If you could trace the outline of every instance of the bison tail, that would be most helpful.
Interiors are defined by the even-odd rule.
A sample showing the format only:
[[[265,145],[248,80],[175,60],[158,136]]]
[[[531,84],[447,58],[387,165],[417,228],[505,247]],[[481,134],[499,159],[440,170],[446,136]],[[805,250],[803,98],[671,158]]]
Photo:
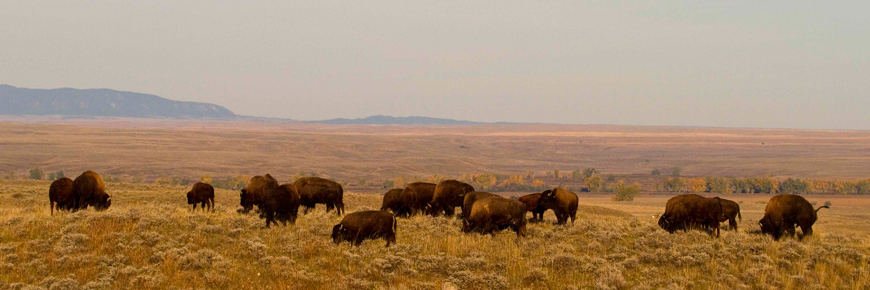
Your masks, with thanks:
[[[739,207],[737,211],[738,217],[742,223],[742,217]]]
[[[397,220],[395,216],[393,216],[393,233],[395,234],[397,231]]]
[[[828,209],[831,207],[828,205],[824,205],[822,206],[821,206],[815,210],[816,214],[820,209],[824,208]]]

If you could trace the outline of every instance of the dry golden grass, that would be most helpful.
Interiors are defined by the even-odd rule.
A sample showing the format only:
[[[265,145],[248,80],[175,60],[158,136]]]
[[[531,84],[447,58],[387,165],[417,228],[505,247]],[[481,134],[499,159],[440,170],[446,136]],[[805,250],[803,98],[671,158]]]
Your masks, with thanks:
[[[331,228],[341,218],[324,212],[322,205],[314,212],[300,217],[295,226],[263,228],[264,222],[255,216],[234,213],[239,201],[237,192],[217,190],[215,213],[190,212],[183,197],[188,188],[110,183],[107,190],[113,195],[113,206],[105,212],[87,211],[49,215],[47,195],[48,181],[0,181],[0,289],[141,289],[164,288],[189,289],[439,289],[449,283],[461,289],[702,289],[866,289],[870,283],[870,235],[866,223],[870,215],[868,199],[809,198],[811,202],[833,201],[832,210],[821,212],[815,236],[801,241],[786,239],[776,242],[765,236],[751,234],[767,196],[735,196],[744,209],[740,232],[724,232],[718,240],[698,231],[670,235],[656,226],[654,215],[663,211],[665,196],[639,196],[634,203],[617,203],[604,196],[582,196],[578,222],[572,225],[531,224],[528,237],[517,242],[514,234],[507,231],[491,236],[461,233],[458,219],[419,217],[398,220],[398,244],[385,249],[383,240],[367,241],[355,249],[348,244],[334,245],[329,238]],[[346,193],[347,212],[377,208],[380,204],[380,194]],[[544,218],[553,222],[552,211]]]

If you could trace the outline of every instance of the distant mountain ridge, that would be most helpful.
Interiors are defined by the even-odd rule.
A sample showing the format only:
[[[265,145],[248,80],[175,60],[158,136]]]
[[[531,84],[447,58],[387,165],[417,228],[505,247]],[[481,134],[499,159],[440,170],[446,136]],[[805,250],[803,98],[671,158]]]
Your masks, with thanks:
[[[174,101],[154,95],[105,89],[77,89],[69,88],[47,89],[36,89],[20,88],[8,85],[0,85],[0,115],[51,115],[101,117],[161,118],[192,119],[232,119],[237,116],[231,111],[221,106],[207,103]]]
[[[398,117],[380,115],[368,116],[370,117],[351,119],[341,118],[317,121],[310,121],[310,123],[331,124],[358,124],[381,125],[476,125],[485,124],[487,123],[451,119],[424,117],[420,116]]]

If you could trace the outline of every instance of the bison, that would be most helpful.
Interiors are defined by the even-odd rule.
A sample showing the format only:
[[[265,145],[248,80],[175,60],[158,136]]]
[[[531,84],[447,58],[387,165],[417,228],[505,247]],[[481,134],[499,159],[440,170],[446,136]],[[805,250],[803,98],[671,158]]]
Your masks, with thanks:
[[[434,217],[443,212],[447,216],[453,216],[456,207],[462,206],[466,193],[474,191],[474,187],[461,181],[453,180],[445,180],[436,185],[432,201],[430,202],[431,208],[431,213]]]
[[[385,211],[360,211],[346,215],[339,224],[334,226],[331,237],[334,243],[338,244],[344,241],[349,241],[355,246],[360,245],[364,239],[369,239],[384,238],[387,242],[386,246],[396,242],[396,228],[397,224],[396,219],[393,215]]]
[[[403,189],[391,189],[384,195],[381,210],[384,211],[389,210],[399,217],[409,217],[417,212],[415,206],[417,196],[416,192],[406,187]]]
[[[542,194],[540,193],[533,193],[535,194],[530,194],[519,197],[518,200],[524,203],[526,206],[527,211],[532,212],[533,216],[530,221],[543,221],[543,215],[546,210],[547,209],[539,205],[539,200]]]
[[[54,181],[50,186],[49,193],[51,215],[55,209],[59,210],[68,210],[72,208],[74,203],[73,188],[73,180],[69,178],[64,177]]]
[[[538,201],[538,206],[545,209],[552,209],[557,217],[557,224],[565,224],[570,216],[572,224],[575,222],[578,205],[578,196],[573,192],[560,188],[554,188],[556,189],[543,191]]]
[[[111,196],[105,192],[105,185],[100,175],[92,171],[85,171],[73,181],[73,199],[74,205],[71,209],[75,210],[81,210],[85,209],[89,206],[93,206],[98,211],[104,210],[110,207],[111,203]]]
[[[733,201],[725,199],[719,199],[722,207],[722,214],[719,219],[720,223],[725,221],[729,221],[729,229],[736,231],[738,225],[737,221],[738,217],[742,222],[742,216],[740,212],[739,204]]]
[[[405,189],[414,191],[416,194],[416,201],[414,205],[414,210],[421,213],[425,214],[431,212],[431,207],[430,203],[432,200],[434,195],[435,189],[437,185],[433,183],[421,182],[415,182],[407,185]]]
[[[466,219],[468,217],[474,202],[483,198],[497,196],[499,196],[488,192],[473,191],[466,194],[461,208],[462,212],[461,217],[462,219]]]
[[[671,233],[679,229],[686,230],[692,227],[701,227],[710,230],[711,236],[715,230],[715,236],[719,237],[719,223],[722,212],[722,208],[719,197],[709,198],[694,194],[686,194],[684,195],[679,195],[668,200],[665,213],[660,218],[658,222],[659,226]]]
[[[283,184],[283,185],[270,189],[264,196],[259,208],[262,216],[266,221],[266,228],[269,228],[271,223],[277,224],[276,220],[281,222],[285,227],[288,221],[294,225],[298,214],[298,209],[300,205],[300,196],[293,184]]]
[[[316,177],[302,177],[295,181],[294,184],[301,198],[301,205],[305,207],[304,213],[313,208],[318,204],[325,204],[327,213],[334,208],[339,216],[344,212],[343,193],[343,189],[341,185],[333,181],[327,179]]]
[[[525,220],[526,207],[523,203],[517,200],[508,199],[496,196],[492,196],[477,200],[473,203],[468,218],[464,220],[462,232],[478,232],[484,234],[494,233],[494,231],[509,228],[516,232],[518,238],[526,236],[526,218]]]
[[[260,205],[267,192],[272,189],[279,186],[277,180],[267,173],[265,176],[253,176],[245,188],[241,190],[240,197],[240,204],[243,208],[238,212],[243,213],[248,213],[256,205]]]
[[[762,233],[771,235],[775,240],[779,240],[785,232],[792,237],[795,235],[795,225],[800,226],[803,233],[801,238],[812,235],[812,225],[818,220],[817,212],[823,208],[829,208],[828,204],[819,207],[815,209],[804,197],[798,195],[786,194],[783,194],[772,197],[769,201],[765,209],[765,215],[759,222]]]
[[[187,203],[193,205],[192,210],[195,210],[198,203],[201,203],[201,208],[205,211],[214,211],[214,189],[212,185],[206,183],[200,182],[196,182],[193,186],[191,190],[187,192]]]

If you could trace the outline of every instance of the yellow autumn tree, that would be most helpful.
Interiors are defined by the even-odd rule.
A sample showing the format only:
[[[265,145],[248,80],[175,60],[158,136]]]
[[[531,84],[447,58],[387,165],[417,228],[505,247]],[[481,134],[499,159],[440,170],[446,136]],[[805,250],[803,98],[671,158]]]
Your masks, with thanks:
[[[203,175],[201,178],[201,182],[210,184],[214,181],[213,180],[210,176],[206,175]]]
[[[691,192],[696,193],[705,192],[707,188],[707,181],[702,178],[691,178],[689,181],[689,185]]]
[[[600,192],[603,186],[603,184],[602,180],[600,176],[592,176],[587,178],[586,178],[584,182],[585,187],[590,191],[588,192]]]

